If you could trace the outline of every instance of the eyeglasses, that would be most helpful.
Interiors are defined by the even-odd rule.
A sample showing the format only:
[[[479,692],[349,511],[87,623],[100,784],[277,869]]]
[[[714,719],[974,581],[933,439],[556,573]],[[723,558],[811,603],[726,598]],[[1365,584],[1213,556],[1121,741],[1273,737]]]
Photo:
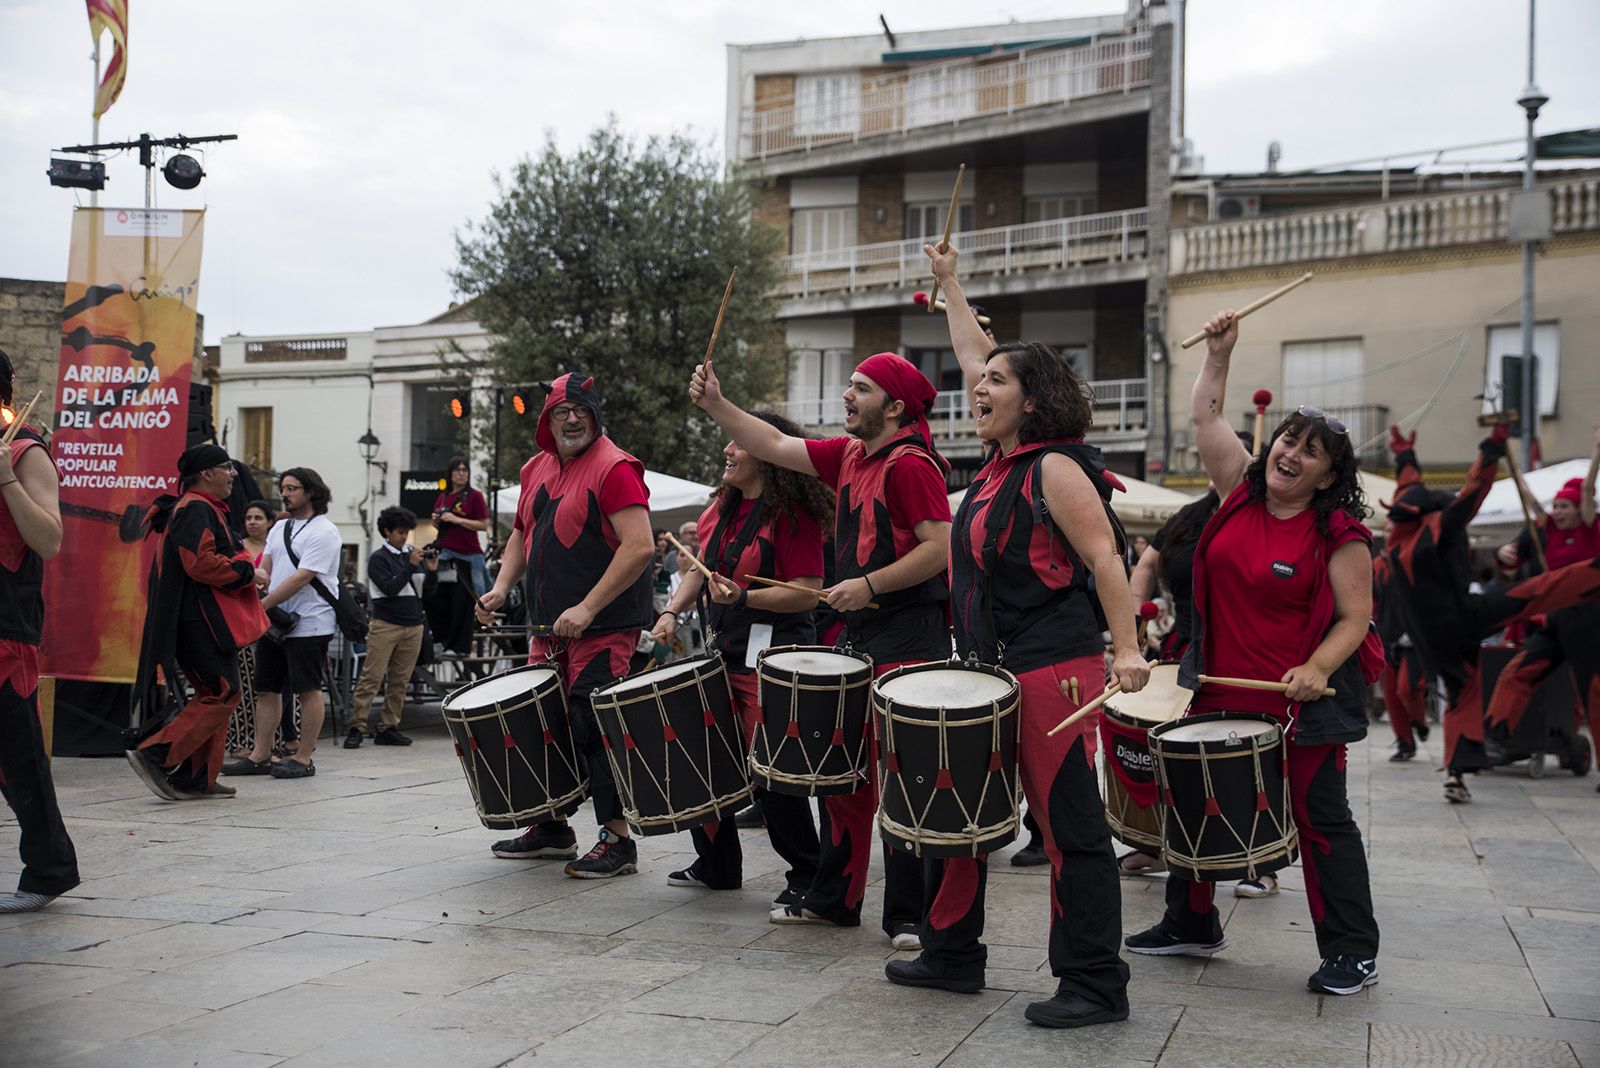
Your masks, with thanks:
[[[588,409],[584,407],[575,405],[564,405],[552,409],[550,414],[553,420],[559,422],[565,422],[569,420],[575,415],[585,419],[588,417]]]
[[[280,484],[280,492],[286,493],[289,492],[298,492],[303,491],[303,487],[296,484]]]
[[[1329,416],[1322,410],[1313,406],[1301,406],[1296,410],[1296,414],[1313,421],[1321,420],[1327,426],[1329,430],[1338,435],[1347,435],[1348,429],[1344,423],[1335,417]]]

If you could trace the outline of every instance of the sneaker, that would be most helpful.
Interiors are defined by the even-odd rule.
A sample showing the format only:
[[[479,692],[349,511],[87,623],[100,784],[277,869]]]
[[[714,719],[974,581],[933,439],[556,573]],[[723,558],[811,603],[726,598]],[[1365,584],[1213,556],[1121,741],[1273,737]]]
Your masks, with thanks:
[[[714,886],[703,879],[695,870],[695,865],[685,869],[669,873],[666,881],[670,886],[697,888],[712,890],[723,890],[738,889],[739,885],[727,886]]]
[[[343,747],[347,749],[355,749],[361,747],[363,740],[363,730],[359,727],[352,726],[349,731],[343,743]]]
[[[798,904],[804,900],[804,891],[797,890],[792,887],[788,887],[777,895],[773,902],[774,908],[780,908]]]
[[[168,780],[166,771],[161,765],[158,758],[147,749],[127,749],[126,758],[142,782],[159,797],[166,800],[181,800],[177,791]]]
[[[735,825],[739,828],[746,829],[762,828],[764,824],[764,816],[759,801],[753,801],[751,804],[740,810],[734,816]]]
[[[790,905],[773,909],[769,914],[769,922],[781,925],[811,925],[836,926],[835,922],[821,916],[814,914],[798,905]]]
[[[1444,787],[1445,799],[1451,803],[1465,803],[1471,800],[1471,794],[1461,777],[1457,774],[1451,774],[1446,780]]]
[[[885,967],[886,979],[899,985],[940,989],[958,993],[977,994],[984,988],[985,982],[981,975],[975,978],[964,978],[944,976],[934,972],[922,957],[914,959],[889,961]]]
[[[1163,921],[1144,931],[1127,937],[1123,942],[1128,951],[1148,955],[1175,955],[1206,956],[1224,949],[1228,942],[1220,929],[1220,925],[1213,920],[1213,937],[1202,941],[1187,941],[1169,932]]]
[[[1053,1028],[1069,1028],[1127,1020],[1129,1011],[1126,1005],[1118,1009],[1109,1009],[1090,1002],[1075,994],[1058,994],[1048,1000],[1031,1003],[1025,1008],[1024,1017],[1037,1025]]]
[[[1042,841],[1034,840],[1013,854],[1010,861],[1011,865],[1020,867],[1039,866],[1049,863]]]
[[[374,737],[374,744],[382,746],[409,746],[413,744],[413,740],[399,731],[396,727],[386,727],[379,730]]]
[[[633,838],[616,836],[607,829],[602,829],[595,845],[585,856],[569,863],[564,868],[565,874],[574,878],[589,879],[605,879],[626,874],[637,873],[637,845]]]
[[[0,899],[0,914],[6,914],[38,911],[54,900],[57,895],[45,894],[24,891],[20,889],[5,897]]]
[[[1396,750],[1389,759],[1390,762],[1406,762],[1412,760],[1417,753],[1417,749],[1415,745],[1405,746],[1398,744]]]
[[[1348,955],[1339,955],[1324,959],[1321,968],[1307,979],[1308,989],[1321,993],[1344,996],[1357,993],[1365,987],[1377,983],[1379,979],[1375,959],[1364,959]]]
[[[1240,880],[1234,888],[1234,896],[1241,898],[1264,898],[1276,895],[1279,891],[1278,883],[1275,877],[1271,875],[1263,875],[1255,879]]]
[[[236,788],[221,783],[217,783],[203,789],[181,788],[174,784],[173,788],[178,795],[180,800],[205,800],[234,798],[237,794]]]
[[[912,926],[903,926],[895,930],[890,937],[892,947],[896,950],[905,951],[910,950],[919,952],[922,948],[919,929]]]
[[[564,824],[536,824],[517,837],[493,843],[492,850],[494,856],[509,859],[554,859],[573,860],[577,855],[575,832],[568,825]]]

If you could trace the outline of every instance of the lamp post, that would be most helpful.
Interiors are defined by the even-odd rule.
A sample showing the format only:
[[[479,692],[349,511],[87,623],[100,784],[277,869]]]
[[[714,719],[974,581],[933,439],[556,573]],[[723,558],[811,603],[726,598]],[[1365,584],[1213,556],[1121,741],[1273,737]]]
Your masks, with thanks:
[[[1539,404],[1535,396],[1534,351],[1534,294],[1535,276],[1534,257],[1536,240],[1525,235],[1522,244],[1523,291],[1521,304],[1522,406],[1527,410],[1520,414],[1524,448],[1524,470],[1533,470],[1538,456]],[[1535,121],[1541,109],[1550,100],[1535,83],[1535,0],[1529,0],[1527,61],[1528,65],[1527,84],[1517,102],[1524,110],[1526,121],[1526,143],[1522,190],[1526,195],[1534,190],[1536,152]]]

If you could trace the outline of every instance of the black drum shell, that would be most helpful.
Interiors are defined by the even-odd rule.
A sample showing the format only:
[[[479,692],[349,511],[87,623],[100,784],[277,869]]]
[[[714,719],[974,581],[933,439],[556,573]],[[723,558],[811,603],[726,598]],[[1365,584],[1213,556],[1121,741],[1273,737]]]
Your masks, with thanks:
[[[788,652],[840,653],[829,646],[789,646],[764,649],[757,661],[760,720],[750,740],[749,762],[752,782],[774,793],[808,796],[851,794],[865,785],[872,759],[870,692],[873,678],[873,662],[862,654],[847,654],[861,661],[859,668],[838,676],[810,675],[770,663],[769,657]],[[840,745],[834,742],[836,730],[843,737]],[[793,721],[796,733],[789,733]]]

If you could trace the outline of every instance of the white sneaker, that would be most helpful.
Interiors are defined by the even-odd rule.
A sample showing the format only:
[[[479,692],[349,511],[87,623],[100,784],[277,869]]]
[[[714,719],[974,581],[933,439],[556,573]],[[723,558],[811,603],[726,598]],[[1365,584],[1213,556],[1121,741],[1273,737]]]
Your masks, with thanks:
[[[891,943],[894,950],[909,951],[920,951],[923,947],[917,932],[907,930],[898,932],[891,937]]]
[[[1254,880],[1240,880],[1234,888],[1234,896],[1241,898],[1264,898],[1276,895],[1280,891],[1277,881],[1273,875],[1263,875]]]

